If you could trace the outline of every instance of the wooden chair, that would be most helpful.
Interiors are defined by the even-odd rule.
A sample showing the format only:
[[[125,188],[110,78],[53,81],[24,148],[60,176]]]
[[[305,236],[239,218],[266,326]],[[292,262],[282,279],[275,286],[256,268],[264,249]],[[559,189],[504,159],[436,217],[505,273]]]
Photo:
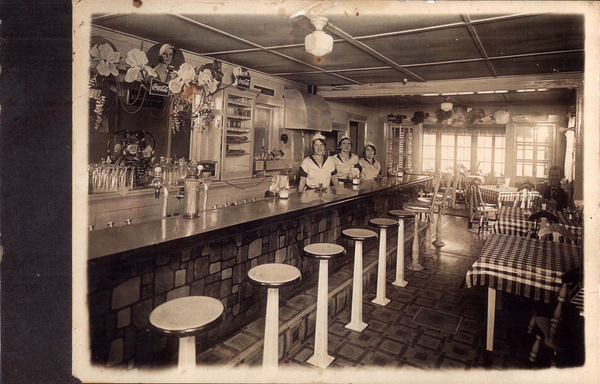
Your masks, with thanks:
[[[469,213],[468,229],[471,229],[473,220],[476,210],[475,197],[473,193],[474,190],[473,186],[480,185],[480,181],[477,179],[472,179],[469,185],[466,189],[466,197],[467,209]]]
[[[498,211],[498,207],[497,204],[486,203],[483,199],[481,192],[477,183],[472,183],[471,188],[471,194],[473,202],[473,210],[471,214],[471,218],[469,224],[469,230],[472,226],[472,220],[476,211],[479,215],[479,221],[478,236],[482,230],[486,230],[490,228],[489,221],[489,213]]]
[[[462,173],[456,172],[454,175],[452,186],[452,193],[450,203],[452,208],[454,209],[458,201],[463,201],[466,203],[465,197],[465,193],[462,181],[463,177]]]
[[[520,191],[524,189],[530,190],[528,191],[534,190],[534,184],[529,181],[525,181],[516,189],[519,191]]]
[[[528,221],[534,222],[534,227],[531,236],[533,238],[538,238],[539,236],[538,231],[542,228],[549,224],[558,224],[559,220],[557,216],[552,213],[548,211],[539,211],[532,214],[528,217]]]
[[[569,240],[576,245],[577,241],[576,236],[570,231],[561,225],[559,224],[551,224],[540,229],[537,236],[541,239],[547,239],[551,234],[553,242],[559,242],[561,237]]]
[[[541,350],[544,346],[549,348],[551,353],[550,361],[552,366],[556,365],[556,360],[559,353],[564,350],[568,343],[576,343],[572,336],[570,341],[566,335],[577,333],[574,329],[570,333],[568,328],[576,328],[576,324],[581,320],[579,314],[577,307],[568,308],[571,304],[571,300],[584,290],[581,285],[581,269],[576,269],[563,274],[562,279],[562,285],[557,300],[556,306],[551,315],[534,315],[530,324],[528,331],[530,333],[535,331],[536,335],[536,339],[532,347],[529,358],[530,362],[536,362]],[[568,313],[576,315],[569,318]],[[577,292],[569,295],[568,291]],[[574,311],[565,311],[568,309],[574,309]]]

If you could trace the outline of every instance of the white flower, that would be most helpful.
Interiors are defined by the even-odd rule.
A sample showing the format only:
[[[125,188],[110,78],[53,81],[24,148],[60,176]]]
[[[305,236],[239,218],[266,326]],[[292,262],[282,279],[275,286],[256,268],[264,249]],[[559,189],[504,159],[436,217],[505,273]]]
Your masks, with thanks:
[[[176,77],[169,82],[169,88],[172,93],[178,93],[189,86],[189,83],[193,81],[195,77],[195,69],[191,64],[187,63],[183,63],[178,71],[174,72]]]
[[[144,52],[136,48],[134,48],[128,52],[126,60],[127,64],[131,66],[128,70],[124,80],[127,82],[140,81],[145,81],[149,77],[157,77],[156,71],[146,64],[148,64],[148,58]]]
[[[209,83],[212,79],[212,72],[208,69],[206,69],[204,70],[198,74],[198,84],[201,86],[203,86]]]
[[[117,51],[116,53],[113,49],[107,42],[99,46],[95,45],[90,49],[90,54],[92,58],[91,65],[92,68],[96,68],[99,74],[103,76],[107,76],[111,75],[118,76],[118,70],[116,67],[120,60],[120,53]]]

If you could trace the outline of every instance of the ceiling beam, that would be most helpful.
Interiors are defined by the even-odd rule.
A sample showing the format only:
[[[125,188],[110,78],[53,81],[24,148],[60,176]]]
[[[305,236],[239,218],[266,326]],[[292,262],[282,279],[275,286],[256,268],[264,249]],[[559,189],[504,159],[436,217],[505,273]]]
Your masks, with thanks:
[[[487,53],[475,29],[471,23],[471,18],[467,15],[462,15],[463,19],[467,25],[466,26],[471,36],[487,66],[491,73],[493,77],[498,77],[497,73],[491,62]]]
[[[355,84],[362,84],[362,83],[338,74],[332,73],[331,74],[326,70],[297,59],[279,52],[270,50],[266,47],[260,45],[240,37],[208,25],[179,14],[171,14],[171,15],[188,23],[211,31],[257,48],[261,50],[278,56],[296,63],[305,65],[322,73],[325,73]]]
[[[317,93],[321,96],[328,99],[362,97],[371,97],[413,95],[418,95],[439,93],[498,91],[511,91],[525,89],[553,89],[562,88],[573,89],[581,87],[583,80],[583,73],[579,72],[567,73],[489,78],[480,78],[453,80],[401,83],[383,83],[363,85],[319,86]]]
[[[422,82],[427,81],[416,74],[404,68],[397,63],[371,48],[363,43],[358,41],[348,34],[330,23],[324,28],[326,29],[347,42],[366,53],[375,58],[389,65],[394,69],[412,78]]]

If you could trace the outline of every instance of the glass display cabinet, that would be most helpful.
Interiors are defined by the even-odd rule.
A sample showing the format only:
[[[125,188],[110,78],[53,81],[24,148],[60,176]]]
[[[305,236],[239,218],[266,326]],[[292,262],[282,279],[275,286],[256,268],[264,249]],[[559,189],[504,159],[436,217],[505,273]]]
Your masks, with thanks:
[[[254,136],[253,121],[254,105],[256,93],[249,90],[243,91],[233,88],[224,90],[223,107],[224,124],[223,131],[221,158],[221,179],[225,180],[249,177],[252,176],[253,145]]]

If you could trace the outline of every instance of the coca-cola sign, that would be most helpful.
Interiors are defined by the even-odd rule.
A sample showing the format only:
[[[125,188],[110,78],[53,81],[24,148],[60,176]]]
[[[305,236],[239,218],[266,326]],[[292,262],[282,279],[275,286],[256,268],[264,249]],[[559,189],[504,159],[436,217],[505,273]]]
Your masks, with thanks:
[[[241,90],[246,90],[250,88],[251,77],[249,76],[239,76],[237,79],[237,88]]]
[[[148,92],[152,95],[163,96],[168,96],[169,94],[169,88],[168,83],[167,83],[152,79],[150,86],[150,92]]]

